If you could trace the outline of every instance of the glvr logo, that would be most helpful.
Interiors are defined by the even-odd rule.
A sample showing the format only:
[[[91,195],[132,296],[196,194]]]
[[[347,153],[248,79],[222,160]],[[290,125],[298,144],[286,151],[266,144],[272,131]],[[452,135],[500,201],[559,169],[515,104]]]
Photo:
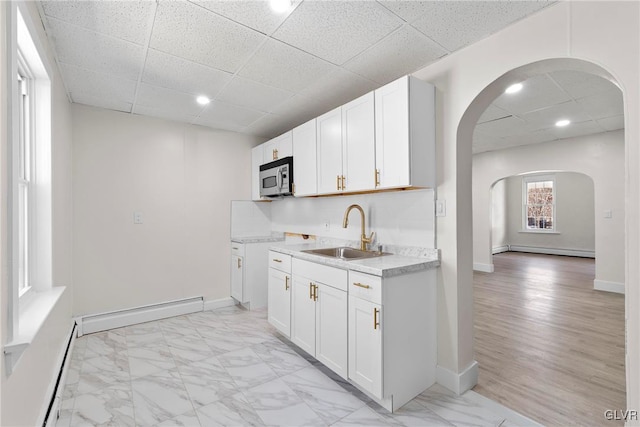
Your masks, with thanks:
[[[604,415],[607,420],[615,420],[634,421],[638,421],[638,410],[606,410]]]

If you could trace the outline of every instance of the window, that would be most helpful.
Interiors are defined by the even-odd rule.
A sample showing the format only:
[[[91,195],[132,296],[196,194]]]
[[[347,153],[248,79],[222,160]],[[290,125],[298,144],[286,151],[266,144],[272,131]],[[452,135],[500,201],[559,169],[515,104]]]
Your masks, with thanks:
[[[555,231],[555,177],[552,175],[539,176],[530,176],[523,178],[523,196],[524,200],[523,219],[523,229],[529,231]]]

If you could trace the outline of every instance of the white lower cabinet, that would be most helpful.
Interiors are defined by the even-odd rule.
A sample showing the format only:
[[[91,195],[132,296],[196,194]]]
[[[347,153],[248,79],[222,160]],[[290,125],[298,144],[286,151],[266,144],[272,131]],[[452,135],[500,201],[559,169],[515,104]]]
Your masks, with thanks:
[[[244,257],[232,254],[231,259],[231,296],[239,302],[244,303],[248,302],[248,292],[245,292],[244,287]]]
[[[378,398],[382,398],[382,339],[381,306],[377,304],[349,295],[349,359],[348,368],[350,380],[364,390]]]
[[[273,244],[269,242],[259,242],[243,243],[231,240],[231,293],[231,297],[250,310],[264,307],[268,305],[267,295],[268,289],[267,279],[264,274],[267,266],[268,247]]]
[[[289,339],[291,335],[291,295],[292,291],[291,270],[291,256],[280,254],[269,250],[268,294],[268,322]]]
[[[347,378],[348,359],[347,354],[347,271],[321,265],[293,258],[292,266],[293,278],[291,320],[291,339],[294,343],[345,379]]]

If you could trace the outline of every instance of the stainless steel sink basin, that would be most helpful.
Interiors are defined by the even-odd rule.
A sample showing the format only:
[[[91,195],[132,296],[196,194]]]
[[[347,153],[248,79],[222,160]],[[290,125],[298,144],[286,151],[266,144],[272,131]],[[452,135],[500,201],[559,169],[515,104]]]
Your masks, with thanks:
[[[327,248],[321,249],[303,250],[302,252],[345,260],[347,261],[352,260],[377,257],[387,255],[390,253],[373,251],[364,251],[349,247],[337,247],[335,248]]]

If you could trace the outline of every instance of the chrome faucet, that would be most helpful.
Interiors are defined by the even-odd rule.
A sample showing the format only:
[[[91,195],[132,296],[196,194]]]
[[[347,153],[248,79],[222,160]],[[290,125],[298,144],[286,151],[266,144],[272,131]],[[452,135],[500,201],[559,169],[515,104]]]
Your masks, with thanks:
[[[369,237],[366,236],[365,231],[365,214],[361,206],[355,204],[351,204],[347,209],[344,216],[343,223],[343,228],[347,228],[348,224],[348,217],[351,210],[355,208],[360,211],[361,219],[361,250],[366,252],[367,248],[367,244],[371,243],[375,234],[373,231]]]

